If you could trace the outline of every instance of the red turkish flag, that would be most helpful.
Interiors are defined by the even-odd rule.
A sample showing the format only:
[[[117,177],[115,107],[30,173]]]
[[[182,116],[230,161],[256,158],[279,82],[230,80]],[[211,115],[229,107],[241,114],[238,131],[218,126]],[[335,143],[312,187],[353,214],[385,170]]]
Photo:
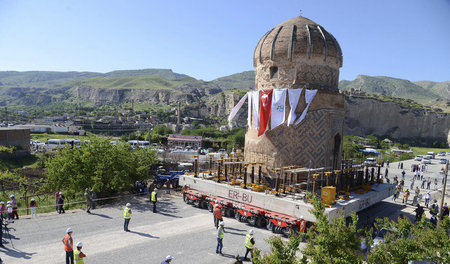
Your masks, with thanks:
[[[260,136],[264,134],[269,122],[271,113],[272,98],[273,90],[270,90],[264,93],[261,89],[260,92],[260,120],[259,125],[258,136]]]

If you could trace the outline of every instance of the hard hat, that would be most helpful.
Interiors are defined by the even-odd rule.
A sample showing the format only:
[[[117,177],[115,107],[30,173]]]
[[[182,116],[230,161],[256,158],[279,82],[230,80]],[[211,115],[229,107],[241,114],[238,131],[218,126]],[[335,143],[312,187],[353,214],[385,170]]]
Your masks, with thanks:
[[[72,228],[68,227],[70,228],[67,228],[66,233],[68,233],[73,232]]]
[[[10,197],[11,198],[15,197],[14,194],[11,194]]]
[[[90,190],[87,188],[84,190],[87,192]]]
[[[2,200],[0,203],[1,204],[3,205],[4,203]]]
[[[11,204],[12,202],[11,201],[7,201],[7,204]]]
[[[219,206],[219,204],[215,204],[215,207],[218,208]]]
[[[126,207],[130,207],[131,205],[132,204],[128,203],[127,202]]]
[[[225,225],[223,221],[222,220],[219,224],[220,226],[224,226]]]
[[[32,197],[31,201],[35,201],[34,197],[33,199]]]
[[[254,234],[254,232],[251,228],[251,230],[249,230],[249,234],[252,235]]]
[[[81,241],[77,243],[76,246],[77,247],[82,247],[83,245]]]
[[[59,192],[59,195],[63,194],[61,193],[63,192]]]
[[[170,260],[174,259],[174,257],[170,255],[169,254],[166,258],[166,260]]]
[[[217,200],[215,200],[215,203],[218,204],[220,202]]]
[[[304,219],[304,216],[302,215],[301,214],[300,219]]]

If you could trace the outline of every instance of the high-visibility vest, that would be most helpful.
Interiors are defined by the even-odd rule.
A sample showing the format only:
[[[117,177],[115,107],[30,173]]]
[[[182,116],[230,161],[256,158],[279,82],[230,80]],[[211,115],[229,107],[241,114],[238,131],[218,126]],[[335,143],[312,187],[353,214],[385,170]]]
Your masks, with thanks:
[[[81,251],[77,249],[74,252],[74,263],[77,264],[84,264],[84,258],[81,258],[80,255]]]
[[[220,225],[219,230],[219,238],[223,239],[224,235],[224,230]]]
[[[215,210],[214,208],[214,213],[215,217],[221,220],[222,219],[223,219],[220,208],[216,208]]]
[[[156,193],[157,195],[156,191],[153,191],[151,194],[151,200],[152,202],[156,202]]]
[[[123,214],[125,219],[131,219],[131,211],[130,213],[131,209],[127,207],[126,207]]]
[[[249,249],[253,249],[254,247],[254,246],[251,241],[253,237],[251,236],[253,235],[247,234],[245,240],[245,246]]]
[[[67,251],[73,251],[73,250],[69,243],[69,239],[72,237],[68,234],[66,236],[65,234],[64,241],[64,250]]]

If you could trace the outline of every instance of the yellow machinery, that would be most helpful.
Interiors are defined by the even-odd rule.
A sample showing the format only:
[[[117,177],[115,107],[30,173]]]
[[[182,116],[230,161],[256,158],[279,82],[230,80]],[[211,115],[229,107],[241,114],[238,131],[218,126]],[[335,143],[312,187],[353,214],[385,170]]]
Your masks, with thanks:
[[[332,186],[326,186],[322,188],[321,195],[321,199],[322,203],[330,205],[335,204],[336,192],[336,188]]]

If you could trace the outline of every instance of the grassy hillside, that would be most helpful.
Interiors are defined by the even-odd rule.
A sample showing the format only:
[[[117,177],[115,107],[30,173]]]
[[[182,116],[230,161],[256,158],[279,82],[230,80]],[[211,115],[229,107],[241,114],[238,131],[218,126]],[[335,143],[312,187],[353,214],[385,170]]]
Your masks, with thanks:
[[[179,79],[169,80],[164,78],[160,76],[128,76],[124,77],[96,77],[87,79],[77,82],[74,86],[88,87],[92,88],[113,89],[172,89],[179,86],[183,85],[187,83],[195,83],[200,82],[193,78],[186,77]]]
[[[381,76],[371,77],[372,76],[359,75],[355,80],[351,81],[341,81],[339,84],[339,89],[343,90],[347,90],[354,89],[376,94],[382,94],[394,97],[397,97],[414,100],[420,103],[429,105],[440,96],[434,93],[434,92],[407,80]]]
[[[244,72],[235,74],[219,78],[212,81],[210,82],[217,85],[221,88],[225,90],[230,89],[254,89],[255,83],[255,72],[253,71],[246,71]]]
[[[25,72],[9,71],[0,72],[0,89],[3,87],[11,87],[34,88],[49,88],[61,85],[68,82],[94,77],[102,75],[101,73],[89,72],[62,72],[40,71],[29,71]]]
[[[183,74],[175,73],[170,69],[144,69],[140,70],[126,70],[114,71],[106,73],[102,76],[107,77],[121,77],[142,76],[159,76],[163,78],[168,80],[172,80],[184,78],[189,77],[189,76]]]

